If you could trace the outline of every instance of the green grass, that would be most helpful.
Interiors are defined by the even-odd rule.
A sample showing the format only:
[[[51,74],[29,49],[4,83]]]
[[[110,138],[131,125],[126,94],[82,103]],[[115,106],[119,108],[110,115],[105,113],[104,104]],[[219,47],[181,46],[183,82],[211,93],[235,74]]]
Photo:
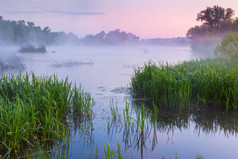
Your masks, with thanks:
[[[175,65],[172,65],[161,63],[158,65],[151,61],[144,65],[145,67],[136,69],[133,77],[131,83],[133,92],[135,92],[136,96],[146,98],[152,103],[154,103],[159,106],[175,107],[184,108],[190,108],[191,106],[210,105],[217,107],[224,107],[228,110],[229,109],[238,109],[238,72],[237,65],[233,65],[231,58],[227,57],[217,57],[215,58],[211,58],[198,60],[194,60]]]
[[[46,143],[58,143],[67,142],[69,135],[69,131],[67,126],[67,122],[73,115],[77,115],[83,118],[90,116],[93,104],[93,100],[90,94],[84,91],[81,87],[69,82],[67,78],[64,80],[59,80],[56,75],[48,76],[36,77],[34,73],[26,73],[24,76],[20,74],[15,77],[12,75],[3,75],[0,80],[0,151],[5,157],[18,156],[29,149],[37,150],[39,146],[43,148]],[[54,147],[48,147],[51,149]]]
[[[117,118],[115,119],[119,122],[117,123],[116,123],[108,121],[108,134],[110,138],[113,138],[113,134],[116,134],[122,130],[123,138],[124,144],[125,142],[125,147],[132,147],[136,148],[141,151],[141,156],[143,159],[143,149],[145,148],[147,149],[145,144],[148,140],[152,141],[152,145],[153,149],[155,145],[157,141],[157,137],[156,133],[158,122],[157,123],[158,114],[158,110],[156,105],[153,106],[155,107],[152,112],[144,106],[144,104],[141,105],[143,106],[137,107],[136,105],[130,106],[130,102],[126,102],[125,108],[123,111],[123,116],[122,120],[121,120]],[[120,150],[120,145],[118,145],[118,150]],[[119,152],[117,156],[121,156]],[[154,131],[154,134],[150,133]],[[109,153],[109,150],[105,152]],[[112,155],[108,154],[106,155],[110,156]],[[113,114],[110,115],[113,117]]]
[[[120,116],[117,105],[115,103],[114,105],[113,98],[110,103],[110,108],[112,117],[114,120],[119,119],[119,121],[121,117]]]
[[[120,143],[118,137],[117,135],[117,147],[116,145],[114,150],[112,147],[108,142],[105,147],[105,143],[104,146],[103,144],[104,148],[105,159],[122,159],[121,148]]]

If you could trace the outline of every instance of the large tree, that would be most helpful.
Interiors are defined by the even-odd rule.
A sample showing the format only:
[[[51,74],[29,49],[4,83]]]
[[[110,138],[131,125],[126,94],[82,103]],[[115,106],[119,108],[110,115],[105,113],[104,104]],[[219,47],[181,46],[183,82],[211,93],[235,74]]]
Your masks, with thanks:
[[[224,9],[224,8],[217,5],[216,5],[212,7],[207,7],[206,9],[201,11],[201,12],[197,14],[197,21],[201,21],[205,23],[203,24],[210,26],[210,27],[214,27],[219,26],[220,22],[222,21],[226,21],[231,20],[231,18],[234,14],[234,10],[233,10],[230,8]]]

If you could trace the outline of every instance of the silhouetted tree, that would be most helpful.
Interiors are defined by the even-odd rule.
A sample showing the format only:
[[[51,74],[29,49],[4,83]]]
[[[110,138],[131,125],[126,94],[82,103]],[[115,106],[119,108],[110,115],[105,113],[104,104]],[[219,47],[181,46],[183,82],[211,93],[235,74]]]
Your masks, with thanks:
[[[225,9],[216,5],[212,7],[207,7],[207,9],[206,10],[202,10],[201,12],[197,14],[197,18],[196,20],[204,22],[202,25],[193,27],[189,29],[186,35],[189,38],[194,41],[212,40],[214,39],[221,38],[226,34],[229,32],[237,32],[238,30],[238,19],[233,20],[232,17],[234,15],[234,11],[230,8]]]
[[[220,22],[225,20],[226,21],[231,19],[231,18],[234,14],[234,10],[233,10],[230,8],[224,9],[224,8],[217,5],[216,5],[211,8],[212,7],[207,7],[206,10],[202,10],[201,12],[197,14],[197,21],[204,21],[204,24],[209,26],[212,27],[217,26],[221,23]]]
[[[1,15],[0,18],[0,42],[2,43],[23,44],[23,45],[28,43],[42,45],[60,44],[64,44],[66,42],[79,43],[79,39],[76,35],[72,33],[66,34],[63,32],[51,32],[51,29],[48,27],[43,28],[45,29],[41,29],[41,27],[37,26],[32,22],[26,22],[23,20],[18,21],[14,21],[4,20]]]
[[[113,31],[108,31],[110,32],[106,33],[103,31],[95,35],[90,35],[84,36],[86,37],[81,40],[87,45],[113,45],[130,44],[137,44],[139,41],[139,37],[131,33],[127,33],[118,29],[117,29]]]
[[[110,32],[106,34],[105,38],[105,42],[108,44],[112,45],[123,44],[134,44],[138,43],[139,39],[139,37],[131,33],[127,33],[123,31],[120,31],[119,29],[115,29],[117,30],[111,31]]]
[[[186,35],[191,41],[190,40],[191,48],[196,52],[202,52],[206,54],[210,54],[210,56],[212,51],[213,53],[214,48],[219,40],[223,38],[226,35],[231,32],[238,32],[238,19],[232,19],[233,14],[234,16],[234,12],[235,11],[230,8],[224,9],[224,8],[217,5],[216,5],[212,7],[208,7],[204,10],[197,14],[197,16],[196,20],[198,21],[202,21],[203,23],[202,25],[193,27],[189,29]]]

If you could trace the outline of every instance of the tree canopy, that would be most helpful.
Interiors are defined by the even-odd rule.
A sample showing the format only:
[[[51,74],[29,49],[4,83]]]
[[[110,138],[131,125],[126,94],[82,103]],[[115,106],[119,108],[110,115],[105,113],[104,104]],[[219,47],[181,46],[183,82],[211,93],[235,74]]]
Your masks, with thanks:
[[[228,8],[224,9],[224,8],[217,5],[216,5],[212,7],[208,7],[204,10],[197,14],[197,16],[196,20],[204,22],[202,25],[193,27],[188,30],[186,36],[192,40],[193,41],[197,41],[212,40],[223,37],[230,32],[238,32],[238,18],[232,18],[234,14],[234,10],[230,8]]]
[[[110,45],[133,44],[137,44],[139,41],[139,37],[131,33],[128,33],[124,31],[120,31],[119,29],[106,33],[103,31],[95,35],[88,35],[81,39],[78,38],[75,34],[71,33],[67,34],[63,32],[52,32],[50,28],[48,27],[41,28],[40,26],[36,26],[33,22],[25,22],[24,20],[14,21],[4,20],[2,16],[0,16],[0,44],[2,43],[26,45],[30,44],[31,45],[36,45],[40,46],[45,45],[50,45],[54,44],[58,45],[63,44],[76,44],[81,45],[79,44],[92,45]]]
[[[103,31],[95,35],[90,35],[84,36],[86,37],[81,40],[83,41],[85,45],[115,45],[130,44],[135,44],[139,43],[139,37],[131,33],[128,33],[124,31],[119,31],[121,30],[117,29],[113,31],[108,31],[110,32],[106,33]]]
[[[197,16],[196,20],[204,22],[204,24],[209,26],[212,27],[217,26],[219,25],[221,21],[226,21],[231,20],[231,18],[234,14],[234,10],[233,10],[230,8],[226,8],[226,9],[217,5],[216,5],[212,7],[207,7],[206,9],[201,11],[201,12],[197,14]]]
[[[202,24],[198,26],[191,27],[187,32],[186,36],[190,39],[190,45],[192,49],[196,52],[196,51],[205,53],[209,54],[214,51],[214,48],[219,40],[225,37],[227,34],[232,33],[238,33],[238,18],[233,18],[234,14],[235,13],[233,9],[229,8],[224,8],[217,5],[216,5],[212,7],[208,7],[197,14],[197,16],[196,20],[202,22]]]
[[[39,26],[34,26],[36,25],[32,22],[25,22],[24,20],[14,21],[4,20],[2,16],[0,16],[0,43],[20,44],[21,45],[29,44],[42,45],[62,44],[69,43],[75,43],[75,44],[79,43],[79,39],[75,34],[71,33],[67,34],[63,32],[51,32],[51,29],[48,27],[44,27],[43,29]]]

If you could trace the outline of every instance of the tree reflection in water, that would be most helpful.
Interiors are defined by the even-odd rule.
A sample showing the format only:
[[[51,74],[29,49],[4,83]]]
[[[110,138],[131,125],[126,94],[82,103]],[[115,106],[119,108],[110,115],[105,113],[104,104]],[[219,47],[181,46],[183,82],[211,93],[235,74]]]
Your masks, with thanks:
[[[174,130],[178,130],[181,132],[184,130],[193,129],[194,135],[200,136],[201,131],[202,132],[209,136],[210,135],[214,135],[218,132],[224,133],[225,137],[236,136],[238,132],[238,127],[237,123],[238,119],[238,112],[226,112],[226,110],[208,107],[179,110],[174,108],[159,108],[159,115],[155,121],[153,113],[153,108],[148,108],[146,109],[143,105],[139,107],[134,106],[132,107],[126,102],[126,108],[123,112],[123,119],[117,118],[112,120],[108,122],[108,135],[111,139],[115,137],[115,134],[123,133],[123,139],[125,151],[130,148],[137,149],[140,153],[142,159],[145,150],[148,151],[148,150],[153,151],[158,143],[158,138],[157,138],[160,133],[167,133],[168,137],[168,142],[170,141],[173,143]]]

